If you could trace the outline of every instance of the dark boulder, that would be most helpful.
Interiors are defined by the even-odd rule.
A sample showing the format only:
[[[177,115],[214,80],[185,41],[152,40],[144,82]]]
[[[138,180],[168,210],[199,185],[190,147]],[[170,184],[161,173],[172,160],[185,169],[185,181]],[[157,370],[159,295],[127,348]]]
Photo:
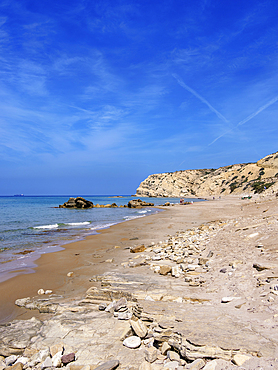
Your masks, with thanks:
[[[154,206],[154,204],[153,203],[149,203],[141,200],[139,199],[136,199],[129,201],[128,206],[130,208],[139,208],[149,206]]]
[[[59,208],[77,208],[82,209],[89,208],[93,208],[94,206],[92,202],[85,199],[81,197],[78,197],[74,198],[72,196],[69,200],[62,205],[59,205]]]

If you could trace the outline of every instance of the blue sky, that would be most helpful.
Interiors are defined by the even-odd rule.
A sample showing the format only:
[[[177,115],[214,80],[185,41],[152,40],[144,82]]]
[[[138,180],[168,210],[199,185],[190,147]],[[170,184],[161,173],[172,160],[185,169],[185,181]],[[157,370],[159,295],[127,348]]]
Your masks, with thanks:
[[[51,0],[29,1],[1,0],[0,8],[0,195],[19,194],[133,194],[139,185],[149,174],[199,168],[214,168],[235,163],[252,162],[278,150],[278,1],[199,0],[147,1]]]

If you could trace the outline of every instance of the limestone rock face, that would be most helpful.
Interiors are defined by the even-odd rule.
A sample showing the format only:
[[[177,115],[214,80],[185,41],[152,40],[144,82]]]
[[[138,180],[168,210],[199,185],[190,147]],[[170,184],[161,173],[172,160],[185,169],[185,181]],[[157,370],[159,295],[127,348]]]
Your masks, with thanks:
[[[149,176],[141,183],[136,192],[136,196],[153,197],[186,197],[195,196],[199,197],[227,195],[231,193],[238,194],[247,193],[245,194],[278,192],[278,152],[263,158],[256,163],[238,164],[222,167],[215,169],[186,170],[169,173],[154,174]]]

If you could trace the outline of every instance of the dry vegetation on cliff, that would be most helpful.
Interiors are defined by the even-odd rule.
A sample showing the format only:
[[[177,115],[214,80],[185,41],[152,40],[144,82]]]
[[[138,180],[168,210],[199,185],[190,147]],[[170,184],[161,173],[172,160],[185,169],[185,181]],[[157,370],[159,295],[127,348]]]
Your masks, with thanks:
[[[238,164],[212,169],[187,170],[168,173],[154,174],[147,177],[139,186],[136,193],[137,196],[156,197],[169,197],[194,196],[201,197],[227,195],[232,193],[237,194],[270,193],[274,193],[278,191],[278,151],[263,158],[256,163]]]

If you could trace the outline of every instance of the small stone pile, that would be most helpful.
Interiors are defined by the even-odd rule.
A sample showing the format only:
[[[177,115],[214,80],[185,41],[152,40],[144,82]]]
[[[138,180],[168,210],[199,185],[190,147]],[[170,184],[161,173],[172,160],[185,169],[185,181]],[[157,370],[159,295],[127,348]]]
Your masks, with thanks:
[[[125,264],[129,267],[135,267],[143,265],[149,265],[150,269],[161,275],[167,275],[169,274],[176,278],[184,277],[189,286],[202,286],[205,282],[204,277],[199,274],[206,273],[209,269],[209,261],[213,254],[211,251],[207,251],[207,245],[209,242],[211,237],[225,224],[219,221],[209,225],[205,225],[182,232],[178,232],[176,236],[170,236],[168,240],[147,246],[141,245],[130,247],[130,253],[145,253],[140,256],[144,259],[137,262],[131,261]]]
[[[104,310],[111,313],[119,320],[124,319],[129,320],[129,327],[125,328],[120,338],[124,346],[132,350],[137,349],[144,351],[144,361],[139,365],[139,370],[202,370],[210,370],[225,369],[229,370],[236,369],[252,369],[258,366],[273,366],[268,361],[267,365],[264,360],[250,354],[244,353],[237,349],[231,350],[205,345],[204,346],[196,345],[185,338],[178,332],[170,322],[157,322],[151,318],[144,315],[143,308],[137,303],[130,308],[130,303],[123,296],[120,300],[114,301],[108,305],[104,303],[99,304],[99,310]],[[128,312],[128,317],[119,317],[120,312]],[[274,359],[272,364],[276,363]]]

